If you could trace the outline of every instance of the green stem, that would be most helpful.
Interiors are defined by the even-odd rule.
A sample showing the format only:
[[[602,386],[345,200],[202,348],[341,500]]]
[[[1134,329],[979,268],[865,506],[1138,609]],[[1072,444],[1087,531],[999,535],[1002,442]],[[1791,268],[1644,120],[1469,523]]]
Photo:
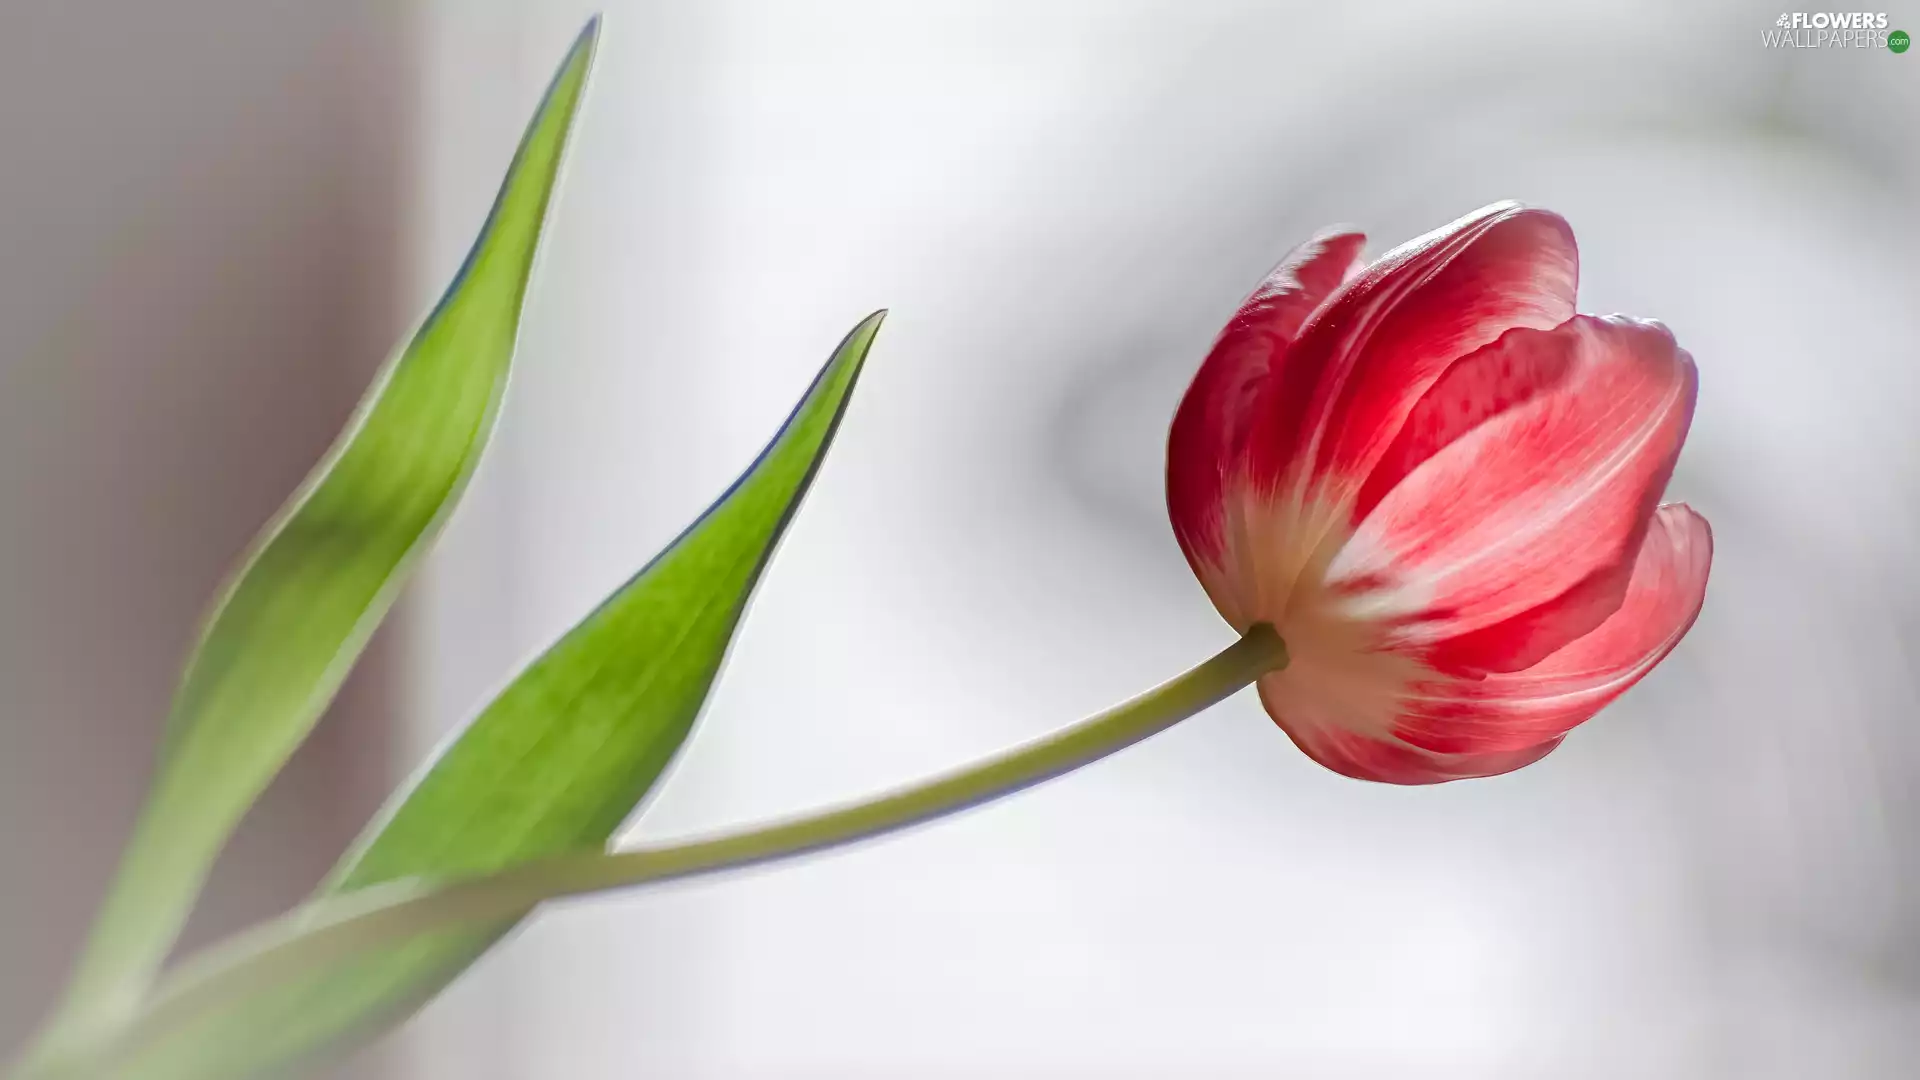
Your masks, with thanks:
[[[1216,656],[1157,688],[1047,736],[969,766],[869,800],[717,837],[618,853],[587,853],[539,860],[483,876],[441,883],[403,882],[364,889],[308,905],[201,954],[164,981],[145,1009],[113,1038],[112,1059],[162,1036],[183,1022],[364,950],[456,924],[512,920],[543,901],[684,877],[786,858],[849,844],[977,806],[1075,770],[1171,727],[1287,664],[1287,647],[1272,627],[1261,623]]]

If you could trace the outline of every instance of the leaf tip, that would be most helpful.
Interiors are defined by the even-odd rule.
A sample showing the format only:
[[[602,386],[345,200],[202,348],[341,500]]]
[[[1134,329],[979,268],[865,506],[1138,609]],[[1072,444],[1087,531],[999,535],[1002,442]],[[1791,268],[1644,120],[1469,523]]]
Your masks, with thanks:
[[[845,345],[856,345],[862,353],[871,346],[873,340],[889,314],[889,309],[884,308],[876,310],[860,321],[848,335]]]

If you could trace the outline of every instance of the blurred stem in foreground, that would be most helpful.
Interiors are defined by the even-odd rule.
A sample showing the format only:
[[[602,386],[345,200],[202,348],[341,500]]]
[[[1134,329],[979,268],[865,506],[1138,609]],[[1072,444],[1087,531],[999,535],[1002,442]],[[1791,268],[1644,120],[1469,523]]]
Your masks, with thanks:
[[[1038,740],[944,775],[858,803],[720,836],[649,849],[546,858],[496,873],[443,883],[403,881],[320,900],[205,952],[164,981],[139,1017],[87,1059],[30,1077],[113,1076],[116,1063],[175,1026],[361,952],[454,926],[512,917],[545,900],[598,892],[789,858],[870,838],[977,806],[1073,771],[1171,727],[1288,664],[1287,647],[1272,627],[1262,623],[1215,656],[1157,688]]]

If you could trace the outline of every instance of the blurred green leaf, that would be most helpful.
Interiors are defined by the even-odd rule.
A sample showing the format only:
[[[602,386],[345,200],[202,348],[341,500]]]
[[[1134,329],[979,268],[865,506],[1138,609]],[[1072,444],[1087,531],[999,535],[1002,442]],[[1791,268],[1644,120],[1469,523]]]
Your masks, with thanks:
[[[583,31],[529,127],[481,233],[451,286],[408,343],[388,361],[337,442],[260,536],[213,606],[176,693],[153,787],[50,1040],[121,1015],[135,1006],[172,946],[219,851],[240,819],[311,730],[393,602],[396,592],[458,499],[488,439],[506,381],[530,270],[597,36],[597,23]]]
[[[655,782],[685,739],[711,687],[756,582],[829,446],[884,313],[875,313],[850,332],[771,443],[741,478],[679,538],[522,672],[415,781],[336,871],[328,891],[337,894],[405,878],[458,876],[502,868],[544,856],[601,849]],[[254,1075],[328,1048],[370,1037],[431,997],[517,923],[515,918],[431,934],[396,950],[338,961],[300,981],[251,996],[235,1010],[185,1018],[146,1035],[111,1076],[150,1080],[213,1080]]]

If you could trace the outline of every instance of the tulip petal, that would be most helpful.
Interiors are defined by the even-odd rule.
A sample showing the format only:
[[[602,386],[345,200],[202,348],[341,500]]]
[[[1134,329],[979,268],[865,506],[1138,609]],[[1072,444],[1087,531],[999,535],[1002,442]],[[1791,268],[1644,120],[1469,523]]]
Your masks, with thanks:
[[[1558,747],[1562,737],[1554,736],[1518,748],[1460,753],[1438,753],[1392,738],[1379,738],[1348,730],[1332,722],[1304,725],[1283,720],[1270,704],[1269,711],[1299,749],[1318,764],[1349,778],[1401,785],[1422,785],[1503,774],[1536,762]],[[1286,676],[1280,673],[1261,680],[1262,703],[1270,702],[1269,683],[1276,684]]]
[[[1202,364],[1173,418],[1168,445],[1167,498],[1175,534],[1195,570],[1218,559],[1224,541],[1221,533],[1223,488],[1234,467],[1248,427],[1249,411],[1259,388],[1279,365],[1306,318],[1353,272],[1365,239],[1362,233],[1330,229],[1292,250],[1240,307]]]
[[[1427,784],[1502,774],[1535,762],[1556,748],[1566,733],[1623,694],[1665,658],[1691,628],[1701,609],[1711,564],[1712,538],[1708,523],[1684,503],[1661,507],[1651,520],[1622,603],[1600,626],[1528,670],[1473,679],[1441,679],[1415,688],[1401,700],[1402,713],[1389,736],[1351,729],[1335,705],[1323,714],[1314,706],[1321,694],[1288,692],[1289,671],[1263,677],[1259,693],[1270,714],[1302,751],[1323,766],[1349,777],[1395,784]]]
[[[1596,628],[1525,671],[1493,674],[1477,680],[1442,680],[1415,689],[1394,732],[1405,743],[1441,755],[1513,753],[1563,735],[1624,693],[1669,654],[1694,623],[1703,604],[1712,558],[1712,533],[1707,521],[1684,504],[1670,504],[1657,510],[1638,553],[1624,599],[1616,611]]]
[[[1288,493],[1304,502],[1341,505],[1356,498],[1364,481],[1388,451],[1415,406],[1452,363],[1516,327],[1551,328],[1573,315],[1578,255],[1570,228],[1557,214],[1508,202],[1491,205],[1393,250],[1330,298],[1302,328],[1284,370],[1263,390],[1247,445],[1247,467],[1257,489]]]
[[[1419,650],[1430,665],[1452,672],[1520,669],[1593,628],[1612,611],[1690,423],[1696,387],[1695,368],[1662,325],[1617,317],[1578,316],[1550,331],[1517,329],[1467,361],[1462,387],[1477,385],[1472,369],[1506,367],[1559,374],[1536,394],[1457,435],[1384,494],[1328,567],[1329,588],[1347,593],[1349,606],[1390,625],[1389,644]]]
[[[1573,367],[1570,347],[1545,347],[1532,337],[1503,337],[1454,362],[1410,411],[1406,422],[1364,484],[1353,513],[1360,521],[1409,473],[1468,432],[1496,416],[1564,385]]]

